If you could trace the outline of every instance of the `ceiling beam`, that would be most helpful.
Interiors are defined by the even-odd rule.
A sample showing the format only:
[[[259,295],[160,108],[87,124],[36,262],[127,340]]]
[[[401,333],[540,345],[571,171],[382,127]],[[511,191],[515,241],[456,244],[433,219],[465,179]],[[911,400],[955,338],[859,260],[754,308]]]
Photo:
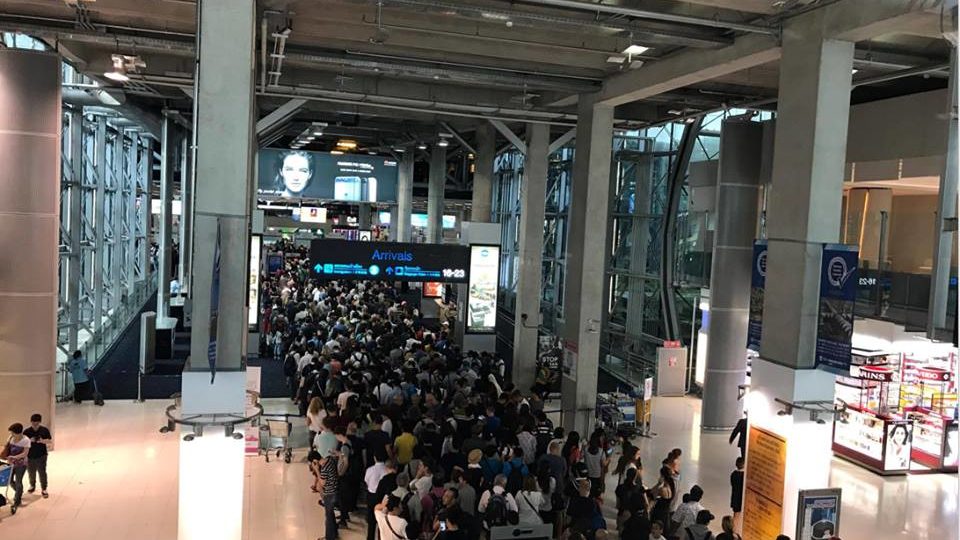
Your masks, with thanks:
[[[294,98],[287,101],[256,122],[256,133],[259,138],[275,127],[293,117],[302,107],[307,101],[299,98]]]
[[[732,46],[712,51],[684,51],[665,59],[638,69],[609,77],[605,82],[598,101],[610,105],[618,105],[654,96],[674,89],[699,83],[779,59],[781,55],[780,41],[765,35],[754,34],[738,37]],[[857,42],[894,32],[903,25],[929,16],[932,9],[940,4],[941,0],[919,0],[911,2],[900,0],[841,0],[785,20],[783,32],[795,31],[807,25],[820,25],[825,38]]]
[[[445,129],[470,152],[477,156],[477,152],[472,145],[469,144],[457,130],[450,125],[447,121],[441,122],[441,126]]]
[[[576,135],[576,128],[571,128],[549,144],[548,150],[548,154],[551,154],[557,151],[573,139]]]
[[[527,151],[527,147],[526,143],[501,121],[499,120],[490,119],[489,122],[503,135],[507,138],[509,142],[519,150],[522,154],[526,155]]]

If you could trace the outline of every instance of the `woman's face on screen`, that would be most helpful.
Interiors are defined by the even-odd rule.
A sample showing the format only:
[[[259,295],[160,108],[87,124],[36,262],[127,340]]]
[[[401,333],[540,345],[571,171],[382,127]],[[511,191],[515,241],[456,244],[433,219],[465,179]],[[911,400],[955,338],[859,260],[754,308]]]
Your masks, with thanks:
[[[292,193],[300,193],[305,189],[311,178],[312,174],[309,163],[306,157],[298,154],[292,154],[285,157],[283,161],[280,173],[286,190]]]

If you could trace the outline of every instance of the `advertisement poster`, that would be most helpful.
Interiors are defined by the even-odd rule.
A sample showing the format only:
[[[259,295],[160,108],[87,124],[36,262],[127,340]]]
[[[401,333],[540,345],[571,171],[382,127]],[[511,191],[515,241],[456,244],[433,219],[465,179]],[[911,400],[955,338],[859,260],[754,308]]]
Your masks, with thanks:
[[[886,447],[884,453],[884,470],[888,471],[905,470],[909,469],[911,458],[913,421],[889,421],[886,427]]]
[[[398,174],[398,163],[394,159],[377,156],[350,154],[335,155],[330,153],[288,149],[264,149],[258,153],[258,194],[265,197],[300,198],[357,202],[396,202]]]
[[[765,289],[765,283],[767,263],[767,240],[759,240],[754,242],[753,251],[751,283],[751,290],[748,325],[747,348],[754,351],[759,352],[761,339]]]
[[[422,298],[441,298],[443,295],[443,284],[439,282],[424,282],[422,285]]]
[[[470,274],[466,326],[466,333],[494,333],[496,325],[496,313],[499,277],[499,269],[500,253],[499,246],[489,245],[470,245]]]
[[[563,353],[559,338],[549,335],[540,335],[538,341],[538,373],[537,380],[543,380],[549,383],[549,392],[561,392],[561,369]]]
[[[562,374],[576,381],[577,375],[578,343],[571,341],[564,341],[563,361]]]
[[[749,426],[743,513],[743,540],[767,540],[780,534],[781,528],[787,446],[786,440],[778,435],[755,426]]]
[[[354,241],[338,239],[320,239],[310,241],[310,266],[316,279],[339,279],[346,278],[397,281],[427,281],[469,283],[471,260],[471,249],[465,246],[392,242]],[[495,256],[493,264],[497,264],[499,256]],[[495,295],[496,284],[494,280],[493,290]]]
[[[839,534],[841,499],[841,489],[837,488],[830,489],[802,490],[799,493],[796,536],[796,540],[814,540],[829,539]]]
[[[259,283],[261,263],[261,235],[252,235],[250,241],[248,276],[248,324],[255,327],[257,326],[259,315]]]
[[[327,209],[322,207],[302,207],[300,208],[294,208],[292,212],[292,219],[295,221],[299,221],[305,223],[326,223],[327,217]]]
[[[853,333],[854,311],[858,280],[858,247],[848,245],[826,244],[822,253],[820,288],[820,300],[817,333],[816,352],[816,363],[817,367],[836,374],[849,375],[851,359],[851,342]]]

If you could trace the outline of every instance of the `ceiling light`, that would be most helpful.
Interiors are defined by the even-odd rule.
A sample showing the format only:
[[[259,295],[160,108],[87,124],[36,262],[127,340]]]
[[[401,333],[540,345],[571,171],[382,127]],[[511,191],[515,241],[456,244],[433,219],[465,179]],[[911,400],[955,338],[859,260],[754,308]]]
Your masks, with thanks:
[[[425,150],[427,149],[427,145],[423,143],[421,143],[416,147],[420,150]]]
[[[315,140],[316,136],[314,135],[310,135],[305,138],[307,142],[308,141],[312,141]]]
[[[612,55],[608,56],[606,62],[608,63],[623,64],[627,59],[627,57],[623,55]]]
[[[851,73],[854,74],[858,73],[859,70],[857,68],[853,68]]]
[[[401,147],[396,147],[392,149],[395,152],[400,153],[404,153],[405,151],[405,149]]]
[[[440,147],[446,147],[450,144],[449,143],[446,139],[440,139],[437,144],[439,148]]]
[[[112,69],[104,73],[105,77],[113,81],[120,82],[125,82],[129,80],[127,73],[126,64],[124,55],[114,54],[111,57]]]
[[[341,149],[346,150],[352,150],[357,148],[357,142],[353,140],[345,139],[341,139],[337,142],[336,146]]]
[[[634,44],[629,46],[622,51],[622,54],[629,55],[629,56],[638,55],[642,54],[650,49],[650,47],[639,45]]]
[[[368,151],[368,155],[377,155],[377,152],[373,151]]]
[[[343,151],[337,150],[334,150],[330,151],[330,154],[335,155],[343,155],[344,153]]]

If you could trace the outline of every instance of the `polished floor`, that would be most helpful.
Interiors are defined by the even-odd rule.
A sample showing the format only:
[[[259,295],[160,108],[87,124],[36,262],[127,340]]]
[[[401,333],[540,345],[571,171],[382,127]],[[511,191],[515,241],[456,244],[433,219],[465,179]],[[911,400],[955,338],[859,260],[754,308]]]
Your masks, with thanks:
[[[159,434],[167,401],[150,401],[142,404],[116,401],[104,406],[60,404],[54,432],[56,447],[50,458],[50,499],[44,500],[37,494],[25,495],[23,508],[12,517],[7,507],[0,510],[0,538],[26,540],[65,538],[76,540],[135,538],[139,540],[173,540],[177,537],[178,436]],[[920,475],[885,479],[845,462],[834,459],[830,484],[843,487],[842,536],[845,540],[906,539],[917,540],[958,540],[958,475]],[[309,477],[299,451],[291,464],[255,457],[246,458],[243,539],[269,539],[312,540],[322,535],[323,516],[315,495],[309,491]],[[683,485],[701,484],[705,491],[705,505],[719,516],[727,513],[728,475],[737,451],[726,443],[726,434],[699,434],[699,400],[684,398],[657,398],[654,407],[654,430],[658,436],[640,441],[644,463],[657,464],[672,447],[683,448]],[[340,535],[345,540],[363,539],[363,525],[358,521]],[[281,400],[268,402],[267,411],[283,412],[288,405]],[[644,476],[650,484],[655,473],[651,466]],[[302,428],[293,441],[306,440]]]

